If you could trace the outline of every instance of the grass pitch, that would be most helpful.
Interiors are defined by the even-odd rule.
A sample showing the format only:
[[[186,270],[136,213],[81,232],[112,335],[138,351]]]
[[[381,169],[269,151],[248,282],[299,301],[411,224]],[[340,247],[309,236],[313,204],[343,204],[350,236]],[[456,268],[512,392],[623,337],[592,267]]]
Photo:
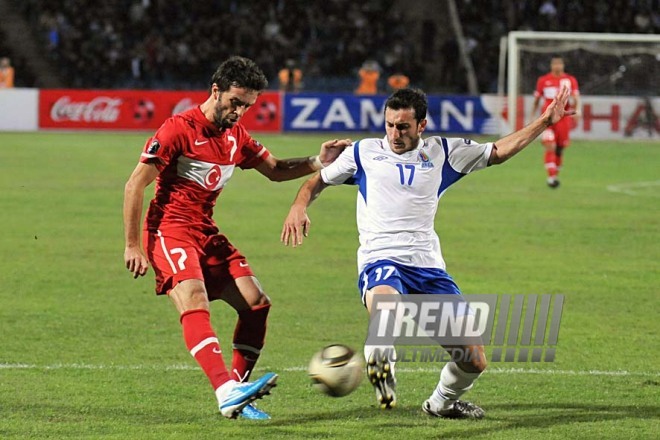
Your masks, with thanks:
[[[312,233],[302,248],[294,250],[279,245],[280,227],[301,181],[273,184],[254,171],[237,172],[218,201],[215,217],[224,233],[245,253],[273,303],[266,346],[256,374],[269,370],[280,373],[279,387],[259,405],[274,417],[269,421],[226,420],[218,414],[211,388],[184,346],[176,313],[167,300],[153,295],[153,273],[135,282],[124,268],[121,211],[123,184],[134,167],[147,134],[0,134],[0,254],[0,334],[0,439],[45,439],[391,438],[548,439],[654,439],[660,431],[660,323],[658,316],[660,273],[660,144],[645,142],[575,142],[567,152],[559,190],[546,188],[540,144],[534,144],[506,164],[468,176],[452,187],[442,199],[436,222],[449,270],[465,293],[522,294],[564,293],[566,298],[555,363],[493,363],[466,398],[484,407],[488,418],[478,422],[437,420],[424,415],[419,407],[436,385],[441,364],[399,365],[399,406],[391,412],[378,411],[370,385],[366,381],[350,396],[336,400],[320,395],[309,384],[304,368],[313,353],[326,344],[338,342],[361,348],[367,321],[356,287],[355,187],[329,188],[311,208]],[[280,157],[313,154],[326,136],[256,136]],[[213,321],[227,354],[235,320],[233,311],[220,302],[213,305]]]

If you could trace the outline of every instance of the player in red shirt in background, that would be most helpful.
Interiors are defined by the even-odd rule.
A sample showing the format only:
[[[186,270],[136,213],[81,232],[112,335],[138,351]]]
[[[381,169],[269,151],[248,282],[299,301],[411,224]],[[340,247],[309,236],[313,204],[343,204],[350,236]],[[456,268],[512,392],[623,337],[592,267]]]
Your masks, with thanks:
[[[264,344],[270,301],[260,286],[244,256],[221,234],[212,217],[216,199],[237,166],[243,169],[253,168],[273,181],[286,181],[313,173],[333,161],[351,141],[335,140],[323,143],[319,156],[290,159],[278,159],[256,140],[252,139],[239,120],[267,86],[267,81],[261,70],[253,61],[240,57],[232,57],[221,64],[211,79],[211,94],[201,106],[170,117],[146,143],[139,162],[126,184],[124,197],[125,265],[135,278],[145,275],[150,262],[156,275],[156,294],[169,296],[179,313],[186,346],[208,377],[214,389],[222,415],[231,418],[241,415],[247,418],[265,419],[269,416],[252,405],[253,401],[268,393],[277,380],[277,375],[269,372],[251,384],[247,382]],[[238,317],[233,339],[233,356],[230,373],[226,368],[217,336],[210,323],[209,301],[222,299],[237,311]],[[141,248],[140,234],[144,189],[156,179],[155,198],[151,201],[145,220]]]
[[[564,59],[560,56],[553,56],[550,63],[551,71],[538,78],[534,96],[532,112],[532,119],[537,115],[540,101],[543,97],[544,101],[541,114],[553,100],[563,85],[568,87],[573,102],[569,101],[566,108],[567,110],[571,108],[575,110],[575,114],[571,116],[566,116],[556,124],[546,129],[542,135],[542,142],[545,148],[545,165],[548,176],[547,183],[549,187],[554,188],[559,186],[558,174],[562,164],[563,149],[569,146],[570,140],[569,135],[574,123],[579,121],[581,108],[578,84],[575,77],[564,72]]]

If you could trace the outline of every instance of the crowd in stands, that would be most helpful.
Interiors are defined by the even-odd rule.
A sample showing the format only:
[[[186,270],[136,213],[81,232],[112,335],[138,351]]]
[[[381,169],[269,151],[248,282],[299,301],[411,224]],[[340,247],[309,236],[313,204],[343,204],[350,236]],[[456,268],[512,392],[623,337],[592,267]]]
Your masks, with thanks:
[[[167,0],[108,0],[101,2],[86,0],[14,0],[14,6],[22,12],[43,44],[45,54],[59,70],[67,87],[102,88],[128,87],[198,89],[205,86],[219,61],[232,54],[239,54],[253,58],[265,71],[273,88],[278,88],[278,72],[291,59],[302,72],[301,89],[352,91],[357,87],[359,69],[367,59],[377,61],[382,71],[381,90],[386,91],[387,78],[394,73],[406,74],[413,86],[459,93],[466,91],[465,74],[460,62],[457,43],[453,36],[445,2],[438,2],[437,10],[429,10],[427,18],[420,22],[407,16],[397,0],[213,0],[182,2]],[[469,53],[474,63],[481,92],[493,92],[496,82],[500,37],[512,30],[654,33],[660,32],[660,15],[652,0],[527,0],[456,0]],[[426,70],[431,59],[441,62],[442,69],[431,82]],[[422,37],[410,30],[422,25]],[[435,35],[445,35],[442,41],[432,40]]]
[[[120,86],[197,88],[206,83],[219,61],[235,53],[255,59],[263,69],[275,88],[279,69],[290,59],[295,59],[307,78],[346,75],[353,67],[356,71],[365,58],[374,57],[384,60],[392,67],[414,70],[404,53],[389,54],[393,46],[380,44],[388,36],[400,39],[403,26],[391,7],[393,0],[375,0],[364,2],[348,0],[253,0],[249,1],[225,0],[182,2],[151,0],[110,0],[102,2],[91,2],[87,0],[22,0],[16,2],[42,39],[47,54],[61,69],[67,84],[76,87],[115,87]]]
[[[475,63],[480,91],[494,92],[496,88],[500,38],[513,30],[568,32],[648,33],[660,33],[660,11],[655,0],[595,0],[591,1],[575,0],[495,0],[491,1],[471,0],[456,1],[472,61]],[[459,53],[454,41],[449,41],[445,48],[444,57],[455,57]],[[447,81],[454,77],[460,79],[453,87],[462,92],[466,91],[460,75],[453,73]],[[549,61],[545,58],[541,68],[549,69]],[[576,68],[568,63],[567,70]],[[588,57],[581,60],[588,63]]]

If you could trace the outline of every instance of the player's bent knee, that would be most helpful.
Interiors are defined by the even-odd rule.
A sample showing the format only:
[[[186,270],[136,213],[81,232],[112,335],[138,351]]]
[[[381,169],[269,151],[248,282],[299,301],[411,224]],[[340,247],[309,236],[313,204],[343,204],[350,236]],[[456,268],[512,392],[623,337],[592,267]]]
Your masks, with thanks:
[[[186,280],[178,284],[170,291],[169,296],[180,314],[190,310],[201,309],[209,310],[209,301],[207,292],[202,281],[198,280]]]
[[[364,299],[365,304],[368,312],[371,313],[371,307],[373,300],[373,295],[388,294],[401,294],[394,287],[387,285],[378,285],[366,291]]]
[[[252,309],[261,307],[272,304],[271,303],[270,297],[264,292],[259,284],[256,284],[257,289],[250,294],[243,297],[247,303],[247,306]]]
[[[242,277],[235,280],[235,285],[230,287],[222,293],[222,298],[238,311],[244,310],[247,308],[253,308],[271,304],[271,300],[264,291],[257,278],[253,276]]]
[[[256,300],[256,303],[252,305],[253,309],[255,307],[261,307],[267,305],[271,305],[271,301],[269,297],[265,292],[261,291]]]
[[[463,360],[455,363],[464,371],[471,373],[482,373],[487,367],[487,362],[483,346],[469,346],[465,348],[465,356]]]

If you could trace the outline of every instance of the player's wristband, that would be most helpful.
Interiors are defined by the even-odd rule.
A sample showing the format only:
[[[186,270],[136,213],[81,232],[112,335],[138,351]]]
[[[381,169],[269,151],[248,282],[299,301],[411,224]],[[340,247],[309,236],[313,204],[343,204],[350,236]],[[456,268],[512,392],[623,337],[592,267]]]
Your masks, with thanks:
[[[321,161],[319,155],[315,155],[317,156],[310,156],[309,158],[311,167],[316,171],[318,171],[324,168],[324,166]]]

